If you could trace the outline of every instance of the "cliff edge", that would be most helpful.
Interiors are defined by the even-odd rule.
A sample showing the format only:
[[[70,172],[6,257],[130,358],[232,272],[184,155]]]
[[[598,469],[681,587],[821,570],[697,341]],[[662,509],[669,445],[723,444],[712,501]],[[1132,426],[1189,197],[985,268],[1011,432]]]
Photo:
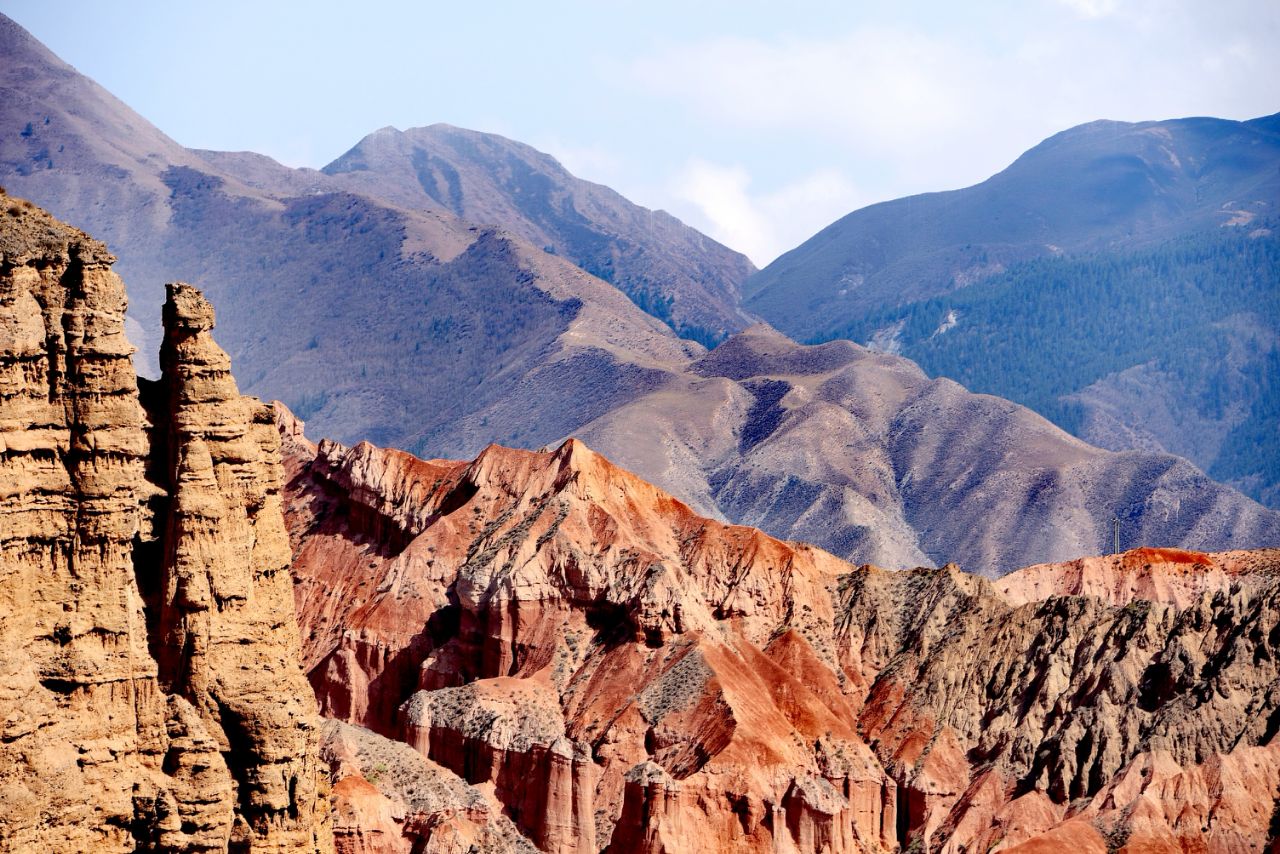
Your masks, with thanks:
[[[212,341],[213,310],[194,287],[169,285],[161,380],[140,390],[124,328],[125,291],[107,247],[24,201],[0,192],[0,614],[0,851],[332,851],[325,766],[319,761],[319,716],[301,669],[291,595],[290,552],[281,509],[279,443],[269,408],[238,393],[226,354]]]

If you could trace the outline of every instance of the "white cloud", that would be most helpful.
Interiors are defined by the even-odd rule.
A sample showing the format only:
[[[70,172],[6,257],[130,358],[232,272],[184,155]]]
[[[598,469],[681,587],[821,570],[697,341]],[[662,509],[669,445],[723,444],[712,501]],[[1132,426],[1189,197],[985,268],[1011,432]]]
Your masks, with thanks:
[[[743,146],[690,163],[679,177],[678,194],[687,206],[676,210],[758,261],[790,248],[850,208],[829,205],[825,222],[806,216],[805,202],[820,210],[830,197],[867,201],[970,185],[991,176],[1047,136],[1077,124],[1103,118],[1134,121],[1200,115],[1250,118],[1280,110],[1274,80],[1280,80],[1280,52],[1270,47],[1280,35],[1280,3],[1264,7],[1250,0],[1223,0],[1213,6],[1189,0],[1041,0],[1053,12],[1010,13],[1003,37],[990,29],[990,21],[974,20],[964,30],[862,25],[820,36],[715,37],[668,45],[626,65],[626,81],[697,127],[709,128]],[[752,179],[787,183],[785,189],[762,194]],[[811,228],[793,238],[788,229],[799,220]],[[739,168],[712,165],[722,157],[733,157]]]
[[[673,206],[682,217],[717,240],[749,256],[757,266],[763,266],[788,249],[792,248],[832,221],[864,204],[865,200],[846,176],[835,170],[820,170],[770,192],[753,192],[751,176],[741,167],[720,165],[696,158],[690,160],[672,184],[671,194],[682,204]]]
[[[700,113],[749,128],[801,128],[881,150],[897,149],[903,139],[962,125],[975,94],[968,87],[975,77],[974,55],[949,43],[908,31],[873,28],[825,39],[786,38],[774,41],[725,37],[681,46],[631,64],[632,79],[645,89],[687,101]]]
[[[612,152],[597,146],[573,144],[557,136],[542,136],[529,143],[536,148],[552,155],[571,173],[576,177],[599,183],[610,184],[618,180],[623,171],[623,165],[620,159]]]
[[[779,158],[801,158],[790,150],[798,137],[807,140],[810,150],[827,150],[822,160],[810,163],[808,170],[835,168],[856,176],[865,194],[877,198],[963,186],[985,179],[1055,129],[1039,111],[1025,111],[1029,82],[1007,73],[1009,68],[958,38],[949,40],[916,32],[881,28],[866,28],[821,39],[780,38],[776,40],[721,38],[680,46],[631,64],[632,84],[667,101],[683,105],[697,121],[719,123],[755,137],[776,139]],[[1011,121],[1023,126],[993,142],[993,129]],[[1053,91],[1041,93],[1046,109],[1053,109]],[[1023,111],[1039,119],[1019,117]],[[795,164],[785,170],[795,176]]]

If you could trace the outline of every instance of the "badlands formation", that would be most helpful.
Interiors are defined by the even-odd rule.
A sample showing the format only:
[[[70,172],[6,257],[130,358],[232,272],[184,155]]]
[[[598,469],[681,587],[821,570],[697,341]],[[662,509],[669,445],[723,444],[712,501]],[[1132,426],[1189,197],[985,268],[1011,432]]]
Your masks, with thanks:
[[[423,461],[399,451],[307,441],[298,420],[278,407],[304,662],[324,714],[399,740],[470,782],[540,850],[562,854],[637,852],[1053,851],[1258,851],[1276,834],[1280,763],[1280,550],[1209,554],[1156,548],[1027,569],[992,582],[951,567],[896,572],[845,563],[823,551],[707,519],[573,440],[544,453],[491,446],[471,462]],[[402,837],[360,835],[360,806],[348,803],[337,843],[348,850],[411,850],[424,839],[409,821]]]
[[[490,446],[471,462],[423,461],[400,451],[308,441],[297,418],[239,395],[225,353],[212,341],[213,309],[193,287],[169,286],[159,382],[139,381],[123,331],[124,291],[104,246],[7,195],[0,213],[0,614],[0,851],[689,852],[1259,851],[1273,849],[1280,824],[1280,550],[1207,554],[1155,548],[1026,569],[993,582],[953,567],[896,571],[853,566],[821,550],[706,518],[573,439],[542,453]]]
[[[330,851],[326,773],[318,758],[319,716],[298,661],[299,642],[291,603],[290,552],[281,509],[278,441],[268,407],[238,394],[225,353],[210,339],[213,311],[195,289],[172,284],[164,310],[163,377],[140,390],[124,329],[125,293],[105,246],[21,200],[0,194],[0,794],[0,849],[11,851]]]

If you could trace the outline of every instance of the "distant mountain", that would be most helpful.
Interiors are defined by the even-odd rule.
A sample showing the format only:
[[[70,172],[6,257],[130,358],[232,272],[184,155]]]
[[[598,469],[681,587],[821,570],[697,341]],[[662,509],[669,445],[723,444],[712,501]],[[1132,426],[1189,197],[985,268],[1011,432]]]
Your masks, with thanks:
[[[1159,452],[1105,452],[1070,436],[1035,413],[1001,398],[971,393],[948,379],[931,380],[910,360],[840,341],[801,347],[762,324],[742,332],[691,364],[677,380],[612,410],[573,432],[594,448],[688,500],[698,509],[793,539],[810,541],[847,558],[896,567],[957,562],[970,572],[993,577],[1030,563],[1110,551],[1113,517],[1120,518],[1122,546],[1169,543],[1219,550],[1229,544],[1266,544],[1280,540],[1280,517],[1213,481],[1183,459]]]
[[[245,392],[284,401],[319,433],[350,444],[363,439],[433,457],[471,458],[491,441],[534,449],[577,433],[646,479],[695,505],[706,516],[758,525],[776,536],[808,539],[846,558],[897,567],[957,559],[969,570],[994,575],[1022,565],[1101,551],[1116,513],[1124,518],[1124,541],[1212,549],[1280,544],[1280,516],[1205,478],[1182,460],[1161,453],[1109,454],[1076,441],[1021,407],[928,378],[906,358],[875,354],[846,342],[805,349],[763,326],[740,333],[714,351],[678,337],[612,285],[508,232],[469,223],[448,211],[419,209],[352,189],[351,176],[290,169],[262,156],[184,150],[6,19],[0,18],[0,183],[107,240],[131,289],[132,341],[150,351],[165,281],[184,279],[204,289],[219,307],[218,339],[233,357]]]
[[[574,177],[550,155],[500,136],[438,124],[402,132],[390,127],[374,132],[321,171],[344,180],[344,187],[412,209],[445,210],[476,223],[495,224],[617,286],[642,308],[672,326],[681,335],[711,346],[752,321],[738,306],[740,284],[756,269],[747,258],[687,226],[668,213],[640,208],[609,188]]]
[[[183,279],[203,288],[219,306],[219,338],[235,358],[246,392],[284,400],[338,438],[362,438],[461,455],[474,453],[490,437],[534,446],[570,430],[585,412],[603,413],[611,404],[652,387],[655,374],[703,350],[697,343],[681,341],[612,286],[506,232],[471,225],[444,211],[412,211],[346,190],[340,182],[314,170],[292,170],[259,155],[206,155],[182,148],[96,84],[79,74],[10,20],[0,16],[0,180],[9,188],[103,238],[120,258],[119,271],[132,284],[131,336],[144,352],[154,351],[164,282]],[[475,425],[485,440],[468,433],[466,416],[491,406],[511,413],[507,421]]]
[[[1280,114],[1248,122],[1201,118],[1132,124],[1102,120],[1067,130],[1044,141],[987,181],[964,190],[918,195],[860,209],[837,221],[751,278],[744,287],[745,304],[784,332],[807,340],[832,337],[858,313],[948,293],[993,275],[1015,262],[1033,258],[1154,243],[1179,235],[1230,225],[1242,227],[1274,211],[1280,200]]]
[[[1203,118],[1132,124],[1099,121],[1056,134],[990,180],[969,189],[911,197],[862,209],[836,222],[747,281],[745,305],[787,333],[812,342],[847,337],[916,359],[926,370],[1034,407],[1077,435],[1110,448],[1148,448],[1178,453],[1272,505],[1280,505],[1280,398],[1273,365],[1280,357],[1280,120],[1280,115],[1242,122]]]

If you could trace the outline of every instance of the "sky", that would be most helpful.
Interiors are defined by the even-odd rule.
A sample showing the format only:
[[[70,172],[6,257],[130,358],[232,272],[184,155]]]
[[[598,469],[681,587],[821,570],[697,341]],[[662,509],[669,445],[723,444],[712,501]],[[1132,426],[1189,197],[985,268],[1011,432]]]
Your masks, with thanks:
[[[0,0],[0,10],[186,147],[263,152],[291,166],[322,167],[380,126],[407,128],[441,122],[502,134],[552,153],[577,176],[612,186],[638,204],[666,210],[764,265],[848,212],[876,201],[972,185],[997,172],[1038,141],[1076,124],[1101,118],[1136,121],[1203,114],[1243,120],[1280,111],[1280,5],[1276,0],[1026,0],[1003,2],[633,0],[514,2],[244,2],[190,3]]]

